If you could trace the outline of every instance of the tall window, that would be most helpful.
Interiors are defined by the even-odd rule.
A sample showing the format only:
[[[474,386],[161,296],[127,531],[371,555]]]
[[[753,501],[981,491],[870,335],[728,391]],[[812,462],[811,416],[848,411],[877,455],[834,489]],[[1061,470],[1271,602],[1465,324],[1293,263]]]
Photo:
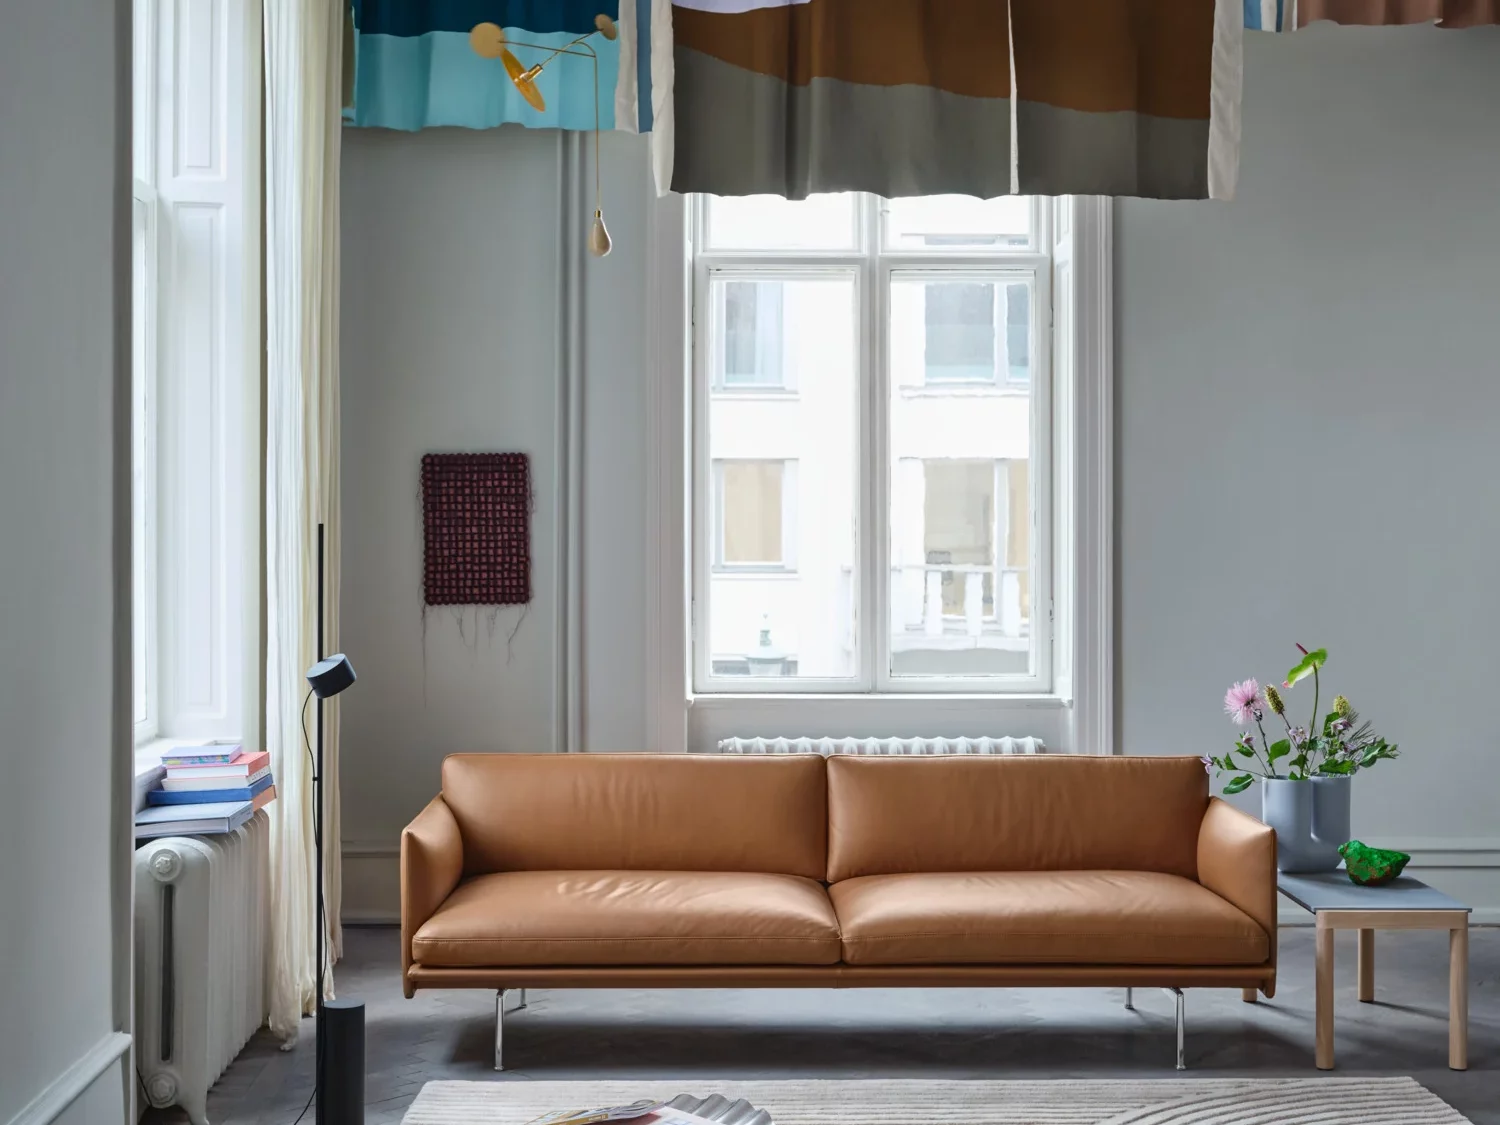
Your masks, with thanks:
[[[767,197],[694,199],[693,676],[696,691],[1027,692],[1051,689],[1051,383],[1046,336],[1051,324],[1049,207],[1023,197],[986,201],[940,197],[893,201],[846,193],[793,202]]]
[[[186,7],[159,0],[135,0],[133,36],[132,518],[133,697],[136,739],[142,765],[165,743],[223,738],[255,739],[259,726],[259,658],[260,194],[262,8],[259,0],[202,0]]]

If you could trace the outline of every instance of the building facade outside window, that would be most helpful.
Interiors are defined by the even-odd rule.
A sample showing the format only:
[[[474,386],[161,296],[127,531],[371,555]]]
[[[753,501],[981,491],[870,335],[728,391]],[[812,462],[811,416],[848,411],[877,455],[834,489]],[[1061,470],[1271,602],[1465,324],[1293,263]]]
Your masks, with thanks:
[[[694,331],[693,488],[693,680],[696,691],[1039,691],[1050,685],[1050,628],[1037,626],[1036,607],[1051,611],[1051,380],[1045,336],[1051,328],[1050,205],[1026,198],[885,200],[851,193],[791,202],[775,198],[696,199],[692,207]],[[769,396],[742,393],[769,388],[796,392]]]

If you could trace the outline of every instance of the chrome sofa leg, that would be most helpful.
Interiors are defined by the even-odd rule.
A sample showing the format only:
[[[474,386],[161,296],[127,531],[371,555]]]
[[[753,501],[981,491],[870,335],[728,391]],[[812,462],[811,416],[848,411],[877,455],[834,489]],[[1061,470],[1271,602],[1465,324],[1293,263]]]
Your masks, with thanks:
[[[1168,990],[1175,996],[1176,1046],[1176,1069],[1180,1071],[1186,1069],[1185,1058],[1185,994],[1181,988],[1172,988]]]
[[[516,991],[518,995],[519,1001],[513,1011],[519,1011],[526,1008],[528,1003],[527,998],[527,993],[525,988],[521,988]]]
[[[1127,987],[1125,991],[1125,1001],[1124,1006],[1126,1010],[1135,1010],[1133,998],[1133,987]]]
[[[494,1062],[495,1071],[503,1071],[503,1030],[504,1000],[505,990],[501,989],[496,992],[495,1009]]]

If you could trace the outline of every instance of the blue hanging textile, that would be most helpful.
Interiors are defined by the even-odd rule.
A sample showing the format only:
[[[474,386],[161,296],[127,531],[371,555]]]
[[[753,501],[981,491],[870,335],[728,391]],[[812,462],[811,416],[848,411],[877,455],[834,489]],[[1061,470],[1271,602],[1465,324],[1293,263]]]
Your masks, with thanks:
[[[1244,0],[1245,26],[1247,30],[1279,31],[1290,30],[1287,19],[1287,0]]]
[[[498,60],[479,57],[470,47],[469,34],[475,25],[487,22],[503,27],[507,40],[557,48],[595,29],[595,17],[601,13],[616,21],[620,36],[613,42],[598,34],[588,41],[598,55],[598,122],[600,129],[643,133],[651,128],[650,0],[352,0],[355,29],[354,100],[344,115],[348,124],[412,131],[439,125],[484,129],[515,122],[529,127],[590,131],[595,127],[594,70],[589,59],[566,55],[553,61],[536,81],[548,108],[539,113],[521,97]],[[546,51],[516,46],[515,53],[526,66],[546,58]]]

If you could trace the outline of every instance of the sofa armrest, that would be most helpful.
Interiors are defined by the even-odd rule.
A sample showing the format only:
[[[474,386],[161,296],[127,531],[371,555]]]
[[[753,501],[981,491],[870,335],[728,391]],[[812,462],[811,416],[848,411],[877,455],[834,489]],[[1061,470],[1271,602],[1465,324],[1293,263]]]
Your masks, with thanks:
[[[1200,883],[1244,912],[1264,928],[1270,940],[1270,962],[1275,965],[1277,945],[1276,839],[1274,830],[1219,798],[1213,798],[1201,823],[1197,849],[1198,874]]]
[[[433,914],[458,884],[463,868],[462,839],[457,821],[441,796],[436,796],[402,832],[400,858],[402,967],[404,993],[409,999],[415,991],[409,981],[409,970],[412,964],[412,940],[416,932]]]

